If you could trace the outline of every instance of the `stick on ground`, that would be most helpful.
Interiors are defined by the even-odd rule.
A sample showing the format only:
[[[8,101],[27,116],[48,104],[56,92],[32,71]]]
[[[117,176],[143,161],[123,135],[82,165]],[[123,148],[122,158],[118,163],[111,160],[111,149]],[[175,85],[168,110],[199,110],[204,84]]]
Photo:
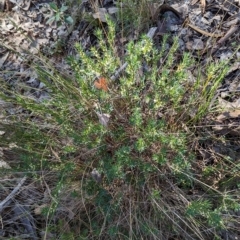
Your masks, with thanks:
[[[26,180],[27,177],[25,175],[18,184],[13,190],[0,204],[0,215],[2,211],[6,206],[7,206],[9,202],[17,193]]]

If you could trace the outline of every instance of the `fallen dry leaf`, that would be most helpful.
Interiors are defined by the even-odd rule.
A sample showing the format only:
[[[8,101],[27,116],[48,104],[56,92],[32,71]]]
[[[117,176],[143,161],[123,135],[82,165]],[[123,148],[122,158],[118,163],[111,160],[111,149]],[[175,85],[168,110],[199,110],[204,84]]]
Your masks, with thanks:
[[[240,116],[240,109],[238,110],[231,111],[229,112],[225,112],[219,115],[216,119],[221,122],[221,121],[232,118],[239,118]]]
[[[0,160],[0,170],[1,168],[6,169],[11,169],[10,165],[6,162],[2,160]]]
[[[240,135],[240,126],[233,125],[229,124],[230,125],[225,126],[227,125],[216,125],[212,127],[213,130],[219,134],[224,135],[228,134],[230,135],[239,137]]]
[[[108,86],[106,78],[102,77],[99,78],[99,79],[94,82],[94,86],[98,89],[103,89],[101,90],[107,91],[108,90]]]
[[[200,39],[194,39],[194,41],[192,45],[192,49],[196,50],[200,50],[204,49],[204,44],[202,40]]]
[[[240,99],[239,99],[234,102],[230,102],[223,99],[219,97],[218,99],[218,103],[219,107],[223,108],[223,109],[231,111],[231,110],[240,109]]]
[[[5,134],[5,131],[0,131],[0,136],[1,136]]]
[[[93,18],[97,19],[102,22],[106,22],[106,15],[107,13],[108,15],[107,10],[106,8],[100,8],[99,7],[98,12],[92,14]]]

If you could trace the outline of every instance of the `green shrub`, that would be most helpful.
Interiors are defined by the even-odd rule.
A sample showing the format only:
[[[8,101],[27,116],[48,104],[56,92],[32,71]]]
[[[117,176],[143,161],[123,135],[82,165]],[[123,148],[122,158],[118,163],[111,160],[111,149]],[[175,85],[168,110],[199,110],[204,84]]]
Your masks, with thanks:
[[[74,73],[72,77],[66,76],[49,65],[40,63],[32,66],[38,73],[39,80],[45,84],[50,93],[50,99],[38,102],[13,90],[3,82],[5,92],[1,92],[1,97],[22,107],[28,113],[21,115],[21,124],[16,117],[10,117],[6,125],[16,124],[14,133],[6,139],[6,143],[17,142],[18,148],[26,150],[21,162],[16,168],[35,171],[44,169],[59,172],[59,180],[52,198],[57,199],[64,185],[72,182],[77,176],[81,175],[81,187],[78,192],[87,202],[80,215],[85,224],[79,225],[80,239],[104,237],[127,239],[153,238],[180,235],[186,239],[195,238],[204,239],[204,234],[200,232],[201,224],[200,220],[210,228],[220,228],[224,226],[221,216],[221,203],[217,203],[210,198],[199,201],[188,201],[183,193],[200,182],[192,169],[196,161],[194,154],[190,151],[189,144],[191,137],[185,130],[185,126],[192,126],[206,115],[216,89],[227,72],[227,63],[210,64],[207,71],[207,78],[203,81],[191,82],[188,77],[188,69],[195,64],[189,53],[184,53],[180,60],[175,57],[178,47],[178,38],[171,40],[164,36],[161,49],[155,49],[151,40],[146,35],[136,42],[128,42],[125,60],[119,58],[114,44],[115,36],[115,28],[112,22],[108,21],[108,31],[106,36],[99,28],[95,33],[99,43],[86,52],[79,43],[76,47],[79,57],[69,57],[68,61]],[[44,210],[48,216],[54,215],[59,202],[55,199],[50,208]],[[95,167],[102,177],[101,183],[93,180],[89,175]],[[124,60],[128,65],[118,78],[112,78]],[[85,159],[82,163],[76,162],[76,157]],[[165,44],[168,40],[172,44],[169,50]],[[68,235],[72,237],[72,233],[65,233],[62,238]],[[98,82],[98,78],[102,79],[102,83]]]

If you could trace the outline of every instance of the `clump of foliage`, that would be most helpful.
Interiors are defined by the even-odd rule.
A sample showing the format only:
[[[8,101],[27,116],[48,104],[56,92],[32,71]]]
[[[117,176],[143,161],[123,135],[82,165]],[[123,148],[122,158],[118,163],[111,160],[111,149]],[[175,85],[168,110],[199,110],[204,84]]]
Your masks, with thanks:
[[[44,214],[51,217],[56,212],[63,187],[79,180],[81,184],[76,191],[72,191],[72,197],[77,201],[83,201],[82,205],[76,204],[76,217],[69,222],[75,231],[61,232],[61,220],[53,231],[60,231],[62,239],[69,239],[73,237],[85,238],[156,239],[167,239],[176,236],[186,239],[207,239],[201,228],[206,228],[213,236],[217,230],[227,226],[222,213],[240,207],[231,195],[216,190],[199,179],[194,168],[196,164],[196,157],[190,147],[194,134],[185,130],[200,121],[207,113],[214,94],[219,84],[227,72],[227,63],[215,63],[209,65],[206,79],[193,82],[188,78],[188,69],[195,63],[190,54],[185,52],[179,60],[175,57],[178,47],[178,39],[169,40],[168,36],[164,36],[160,50],[155,49],[151,40],[145,35],[137,42],[128,42],[126,59],[119,59],[115,45],[115,25],[109,20],[107,34],[98,29],[95,33],[99,43],[87,52],[77,43],[78,58],[69,57],[68,61],[74,73],[73,77],[67,76],[46,64],[38,64],[34,66],[38,73],[39,79],[50,90],[50,99],[39,102],[14,91],[5,84],[4,92],[1,97],[22,107],[29,113],[21,117],[21,122],[18,122],[17,116],[9,117],[6,127],[15,126],[14,134],[5,139],[6,145],[14,140],[20,153],[21,160],[15,169],[27,171],[49,170],[57,172],[60,180],[54,194],[54,204],[44,210]],[[196,187],[209,193],[196,200],[188,193]],[[117,77],[113,77],[123,61],[127,63],[126,69]],[[170,41],[171,47],[167,48],[166,41]]]
[[[73,20],[71,16],[65,14],[65,13],[68,9],[68,7],[64,5],[62,5],[59,9],[56,3],[52,2],[50,2],[49,5],[50,9],[54,12],[53,16],[52,16],[48,19],[46,23],[51,25],[51,24],[55,22],[57,23],[61,22],[67,24],[73,24]]]

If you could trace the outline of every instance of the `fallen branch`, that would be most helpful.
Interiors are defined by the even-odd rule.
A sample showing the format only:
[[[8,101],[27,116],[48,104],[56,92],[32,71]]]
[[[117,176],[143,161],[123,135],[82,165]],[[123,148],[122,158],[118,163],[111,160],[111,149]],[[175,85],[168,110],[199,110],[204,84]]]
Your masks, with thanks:
[[[25,177],[27,176],[23,177],[19,183],[13,190],[0,204],[0,214],[4,208],[5,207],[9,204],[6,204],[16,195],[18,191],[24,183],[25,182],[27,177]]]

